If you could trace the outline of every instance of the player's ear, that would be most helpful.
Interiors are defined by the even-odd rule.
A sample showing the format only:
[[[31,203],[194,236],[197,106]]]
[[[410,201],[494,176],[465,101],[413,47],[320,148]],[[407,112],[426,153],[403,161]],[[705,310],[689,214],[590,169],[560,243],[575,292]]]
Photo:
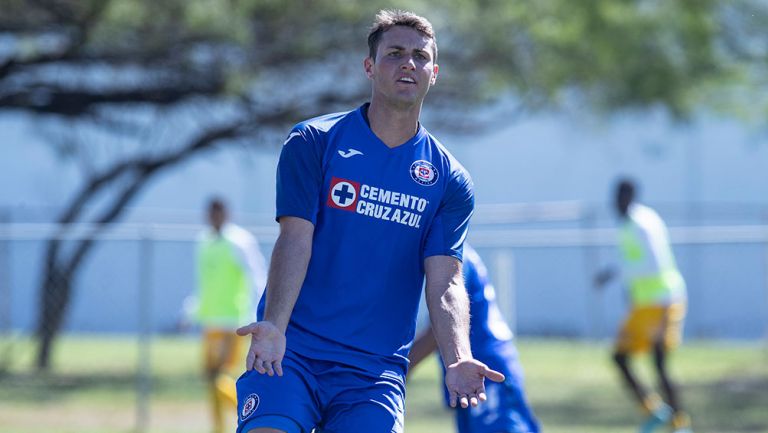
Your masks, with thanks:
[[[373,78],[373,72],[374,60],[370,57],[366,57],[364,60],[364,68],[366,75],[369,79]]]
[[[436,81],[439,71],[439,66],[438,64],[434,64],[433,67],[433,73],[432,77],[430,81],[430,84],[433,85],[437,82]]]

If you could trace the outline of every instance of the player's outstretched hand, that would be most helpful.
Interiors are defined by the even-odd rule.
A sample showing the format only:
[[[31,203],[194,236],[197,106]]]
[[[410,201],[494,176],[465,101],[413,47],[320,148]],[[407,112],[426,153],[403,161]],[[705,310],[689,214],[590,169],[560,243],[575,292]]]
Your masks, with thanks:
[[[283,375],[282,366],[282,360],[285,353],[286,345],[286,339],[284,334],[274,325],[270,322],[264,321],[259,322],[255,322],[237,329],[237,334],[241,336],[251,335],[251,341],[249,350],[246,359],[246,369],[250,370],[254,369],[260,373],[272,376],[276,373],[279,377]]]
[[[456,407],[458,402],[462,408],[466,408],[470,405],[474,407],[487,398],[485,393],[484,380],[486,378],[495,382],[501,382],[505,380],[505,376],[501,373],[490,369],[483,363],[474,359],[469,359],[449,365],[446,369],[445,383],[449,393],[450,407]]]

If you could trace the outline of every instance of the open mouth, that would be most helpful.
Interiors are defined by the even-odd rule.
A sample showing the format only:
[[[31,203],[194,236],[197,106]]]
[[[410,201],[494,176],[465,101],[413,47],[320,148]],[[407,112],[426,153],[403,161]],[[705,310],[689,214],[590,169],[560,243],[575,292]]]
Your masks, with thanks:
[[[412,84],[416,84],[416,82],[413,78],[409,77],[402,77],[397,80],[398,83]]]

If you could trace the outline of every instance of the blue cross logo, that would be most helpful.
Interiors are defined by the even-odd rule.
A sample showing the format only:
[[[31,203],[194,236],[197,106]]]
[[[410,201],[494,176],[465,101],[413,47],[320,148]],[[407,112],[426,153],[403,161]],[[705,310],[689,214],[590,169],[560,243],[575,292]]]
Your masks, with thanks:
[[[354,201],[356,196],[356,192],[351,184],[347,182],[340,182],[333,186],[332,198],[333,202],[337,205],[341,207],[347,207]]]

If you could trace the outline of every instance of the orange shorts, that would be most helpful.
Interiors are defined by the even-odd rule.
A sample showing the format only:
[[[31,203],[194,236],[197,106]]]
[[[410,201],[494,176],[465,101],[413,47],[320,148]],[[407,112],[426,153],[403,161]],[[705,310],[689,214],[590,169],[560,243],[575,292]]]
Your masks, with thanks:
[[[245,357],[241,354],[243,341],[243,337],[237,336],[234,330],[212,329],[206,329],[204,332],[203,344],[204,358],[206,369],[232,370],[236,367],[238,362],[244,362]]]
[[[687,306],[683,303],[675,303],[668,306],[647,306],[633,308],[623,323],[616,342],[616,351],[622,353],[646,352],[653,348],[657,341],[663,341],[665,347],[668,351],[679,346],[682,338],[682,329]]]

